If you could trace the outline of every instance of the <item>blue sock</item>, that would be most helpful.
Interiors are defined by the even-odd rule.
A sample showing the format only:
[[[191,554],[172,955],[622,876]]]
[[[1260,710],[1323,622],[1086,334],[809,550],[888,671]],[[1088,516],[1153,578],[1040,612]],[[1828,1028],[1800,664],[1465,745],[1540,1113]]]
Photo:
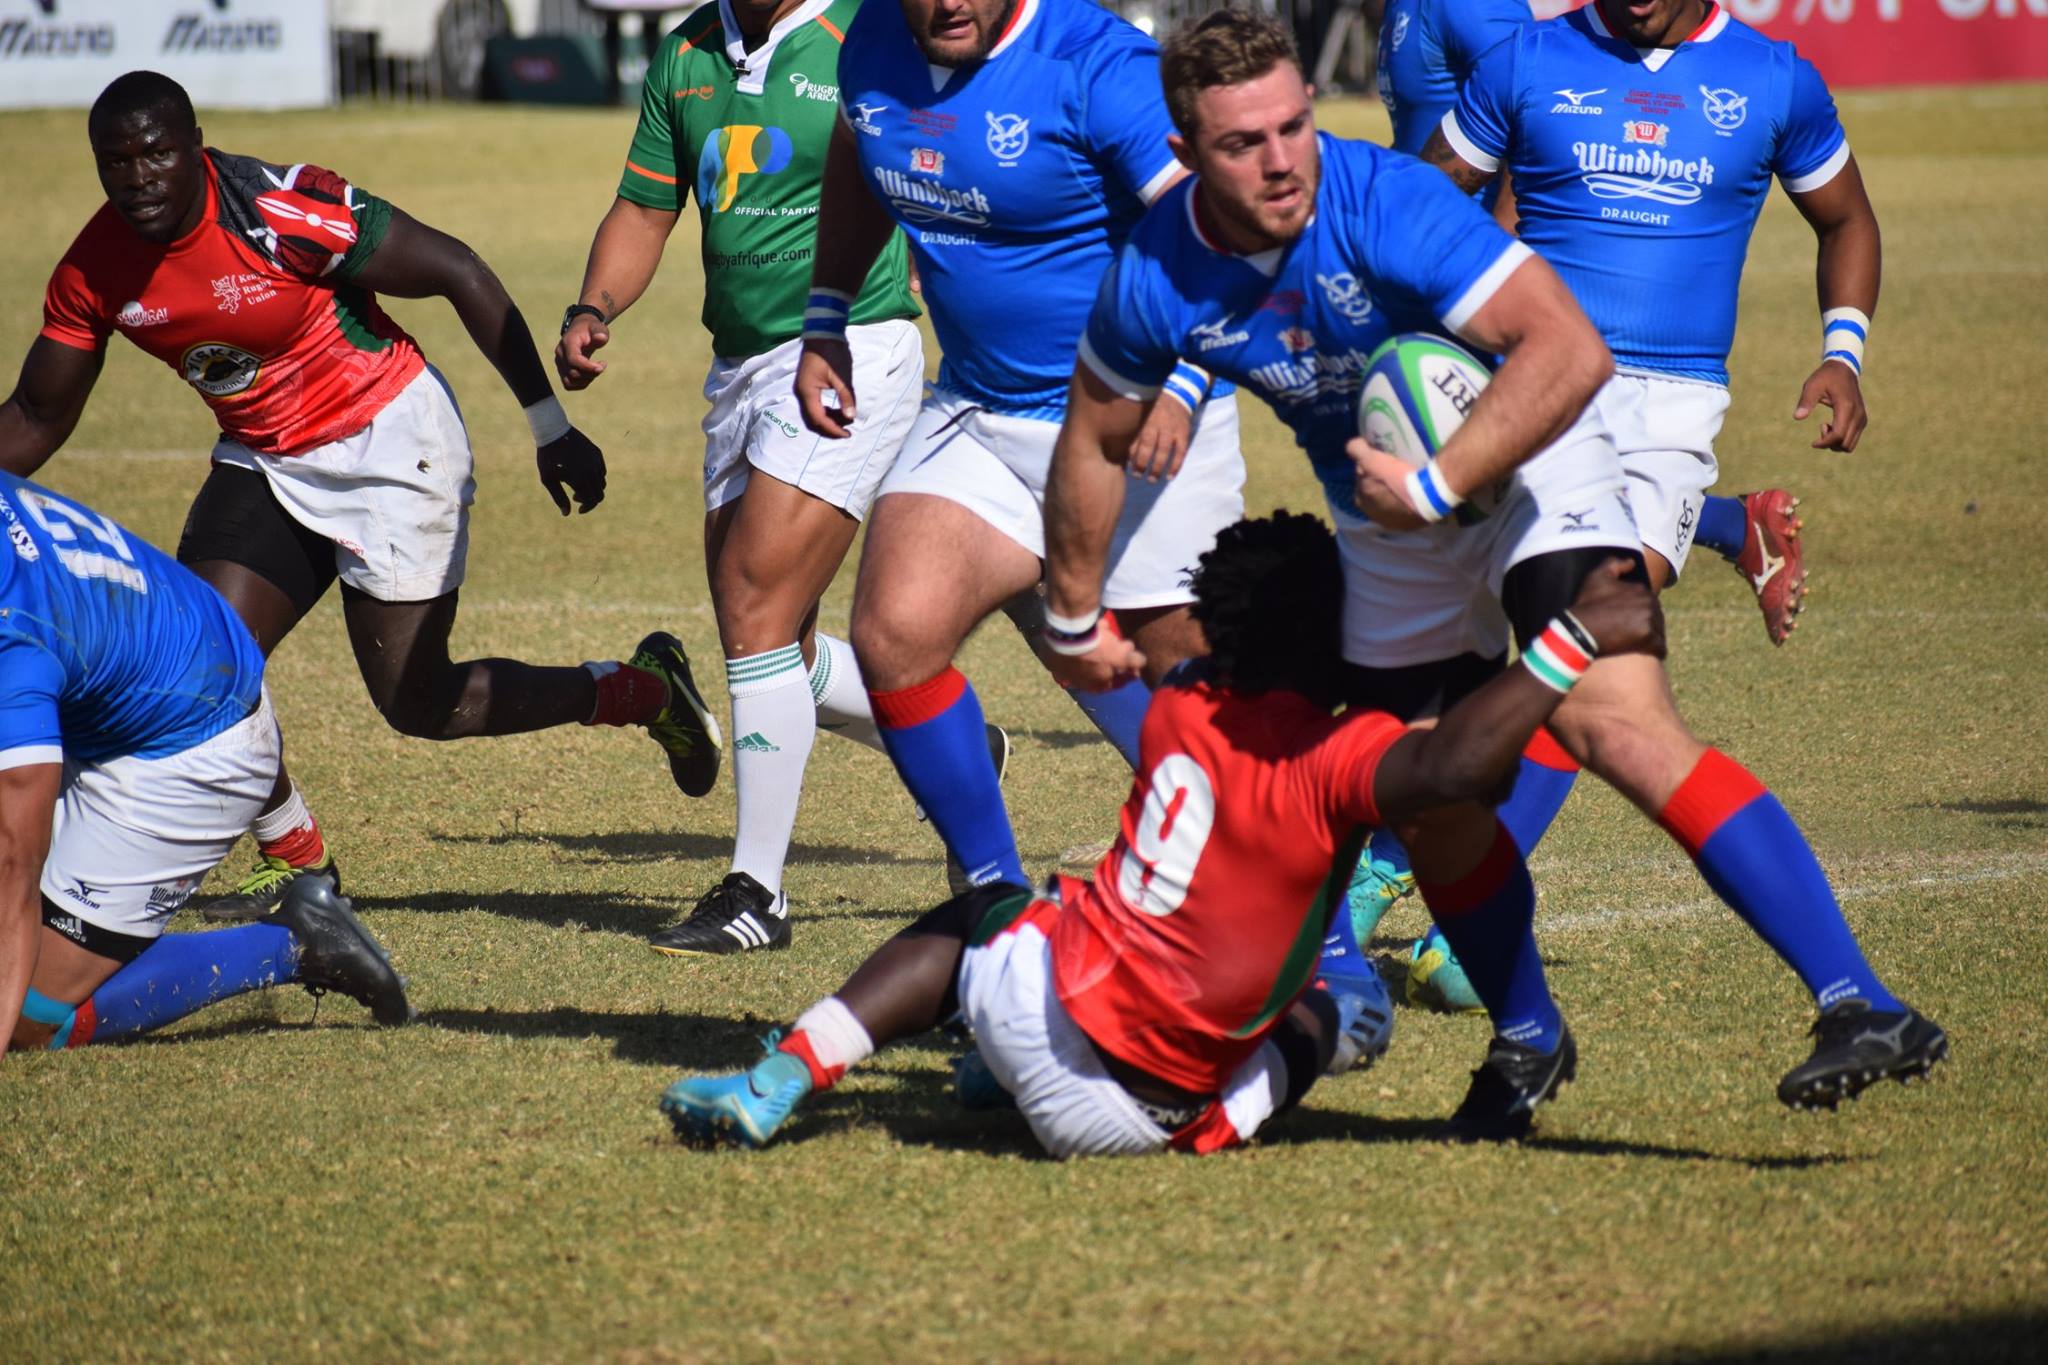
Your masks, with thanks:
[[[87,1042],[119,1040],[149,1033],[223,999],[296,979],[298,951],[290,932],[280,925],[258,923],[209,932],[165,935],[117,971],[78,1008],[63,1044],[53,1040],[52,1046],[78,1046]]]
[[[976,886],[999,880],[1029,886],[1007,815],[997,775],[989,756],[985,717],[974,690],[958,670],[950,666],[935,677],[913,687],[887,692],[870,691],[871,707],[885,747],[911,795],[920,804],[950,850]]]
[[[1366,852],[1375,862],[1381,864],[1391,875],[1412,874],[1412,868],[1407,850],[1391,829],[1382,827],[1373,831]]]
[[[1494,844],[1478,866],[1457,882],[1421,886],[1425,902],[1489,1015],[1497,1036],[1549,1053],[1561,1042],[1562,1019],[1548,989],[1533,932],[1535,890],[1525,863],[1505,825],[1496,825]]]
[[[1143,721],[1151,699],[1152,689],[1141,679],[1134,679],[1122,686],[1107,692],[1091,692],[1080,689],[1069,689],[1069,696],[1100,732],[1118,751],[1135,772],[1139,763],[1139,739]]]
[[[1710,495],[1705,498],[1695,536],[1695,543],[1709,548],[1732,562],[1739,556],[1745,542],[1747,529],[1747,514],[1742,498],[1732,496]]]
[[[1659,823],[1689,852],[1708,885],[1798,974],[1822,1010],[1844,999],[1863,998],[1878,1012],[1905,1008],[1877,979],[1841,913],[1830,886],[1802,833],[1776,798],[1746,769],[1715,749],[1708,749],[1659,814]]]
[[[1532,857],[1536,847],[1555,819],[1578,778],[1579,764],[1544,730],[1539,730],[1525,749],[1512,794],[1497,812],[1525,859]]]
[[[1333,897],[1335,903],[1317,966],[1316,977],[1331,994],[1361,994],[1372,984],[1364,981],[1365,977],[1379,978],[1377,968],[1365,955],[1357,939],[1352,915],[1348,905],[1341,897]],[[1340,857],[1339,861],[1345,864],[1347,881],[1350,866],[1356,862],[1355,858]]]

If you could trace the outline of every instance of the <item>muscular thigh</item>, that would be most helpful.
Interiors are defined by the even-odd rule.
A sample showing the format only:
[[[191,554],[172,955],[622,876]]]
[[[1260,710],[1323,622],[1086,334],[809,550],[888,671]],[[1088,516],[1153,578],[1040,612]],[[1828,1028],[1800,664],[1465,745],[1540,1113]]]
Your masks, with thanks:
[[[1005,600],[1036,583],[1041,569],[1037,557],[963,506],[944,497],[911,493],[885,493],[876,503],[870,522],[856,585],[853,625],[870,686],[883,690],[916,684],[943,668],[971,629]]]
[[[834,577],[859,526],[845,510],[757,469],[738,501],[712,514],[725,520],[712,555],[710,582],[722,640],[729,658],[789,644]]]

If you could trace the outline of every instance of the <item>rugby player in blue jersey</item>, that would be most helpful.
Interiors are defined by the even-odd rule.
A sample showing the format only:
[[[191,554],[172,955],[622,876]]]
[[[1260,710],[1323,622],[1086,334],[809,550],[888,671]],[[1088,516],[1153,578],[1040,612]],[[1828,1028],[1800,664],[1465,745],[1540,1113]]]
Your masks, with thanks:
[[[840,437],[859,405],[844,334],[850,301],[897,224],[911,245],[943,359],[937,382],[874,505],[855,593],[852,639],[885,743],[904,780],[973,882],[1026,881],[986,741],[980,701],[951,660],[965,637],[988,613],[1039,583],[1044,542],[1041,502],[1077,343],[1102,272],[1147,205],[1182,173],[1166,143],[1172,127],[1159,96],[1156,48],[1147,36],[1089,0],[906,0],[865,4],[849,28],[838,66],[842,117],[827,163],[797,391],[810,427]],[[1136,486],[1114,535],[1100,594],[1142,654],[1150,681],[1198,646],[1187,577],[1199,556],[1243,510],[1234,395],[1205,396],[1207,375],[1182,369],[1168,385],[1189,408],[1201,407],[1184,464],[1172,478]],[[1044,638],[1057,649],[1093,624],[1052,615]]]
[[[1592,401],[1613,370],[1608,351],[1558,275],[1448,181],[1408,156],[1317,134],[1308,90],[1285,30],[1268,20],[1224,10],[1174,35],[1162,55],[1162,75],[1192,180],[1161,197],[1106,275],[1082,344],[1047,501],[1049,606],[1065,616],[1096,611],[1106,524],[1124,487],[1117,455],[1180,355],[1212,336],[1203,364],[1261,395],[1291,428],[1324,483],[1348,578],[1345,642],[1357,698],[1414,719],[1437,711],[1500,670],[1510,627],[1519,646],[1556,661],[1556,685],[1570,692],[1549,723],[1563,745],[1676,838],[1715,892],[1801,977],[1821,1010],[1813,1053],[1779,1083],[1785,1104],[1830,1106],[1880,1078],[1919,1075],[1947,1055],[1943,1031],[1890,994],[1865,960],[1805,839],[1778,801],[1743,766],[1693,737],[1679,717],[1659,660],[1591,655],[1563,618],[1572,594],[1607,556],[1642,553],[1619,458]],[[1528,946],[1534,898],[1524,861],[1504,829],[1478,869],[1419,866],[1424,896],[1497,1025],[1488,1067],[1517,1077],[1533,1101],[1571,1074],[1571,1048]],[[1355,407],[1367,356],[1390,334],[1443,328],[1502,360],[1494,378],[1432,462],[1417,469],[1358,440]],[[1129,643],[1103,635],[1074,664],[1078,680],[1128,668]],[[1455,515],[1466,499],[1494,489],[1500,500],[1484,518]],[[1493,820],[1477,806],[1441,820]]]
[[[207,933],[164,935],[161,927],[247,830],[271,794],[281,763],[281,739],[263,687],[264,655],[225,600],[196,576],[110,520],[34,484],[0,471],[0,775],[0,1036],[9,1046],[58,1048],[143,1034],[228,996],[288,982],[357,998],[383,1023],[403,1023],[412,1011],[385,955],[323,874],[294,878],[277,909],[255,923]]]

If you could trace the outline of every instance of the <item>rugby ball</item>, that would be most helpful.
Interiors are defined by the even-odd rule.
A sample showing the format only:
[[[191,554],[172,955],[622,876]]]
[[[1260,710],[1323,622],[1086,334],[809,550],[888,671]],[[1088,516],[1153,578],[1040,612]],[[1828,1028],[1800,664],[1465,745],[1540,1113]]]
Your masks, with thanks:
[[[1459,427],[1490,380],[1490,369],[1483,360],[1451,339],[1424,333],[1405,333],[1388,339],[1369,357],[1357,413],[1359,433],[1369,446],[1419,468],[1433,458]],[[1465,505],[1481,516],[1496,508],[1502,488],[1493,487],[1470,494]]]

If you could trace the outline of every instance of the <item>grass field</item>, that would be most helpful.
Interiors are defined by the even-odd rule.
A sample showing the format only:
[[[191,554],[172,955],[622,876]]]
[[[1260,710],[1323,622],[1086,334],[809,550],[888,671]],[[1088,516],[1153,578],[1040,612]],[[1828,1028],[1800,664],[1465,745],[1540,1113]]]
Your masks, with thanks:
[[[2048,87],[1846,95],[1841,105],[1885,227],[1888,272],[1867,382],[1874,425],[1854,457],[1815,454],[1788,415],[1817,343],[1811,235],[1781,198],[1764,215],[1746,281],[1723,488],[1784,481],[1807,497],[1816,587],[1799,636],[1775,652],[1735,576],[1705,564],[1669,601],[1678,691],[1698,730],[1752,763],[1802,819],[1872,954],[1899,990],[1950,1028],[1956,1057],[1930,1088],[1879,1091],[1834,1117],[1784,1112],[1771,1086],[1803,1052],[1809,1006],[1789,974],[1713,901],[1669,842],[1608,793],[1582,787],[1535,863],[1552,978],[1582,1044],[1581,1078],[1519,1148],[1455,1149],[1434,1139],[1485,1039],[1484,1021],[1402,1014],[1393,1053],[1374,1071],[1326,1084],[1259,1148],[1222,1158],[1056,1164],[1036,1158],[1019,1120],[955,1111],[936,1044],[894,1050],[815,1105],[789,1142],[756,1157],[679,1150],[653,1104],[675,1074],[750,1061],[757,1034],[834,986],[871,946],[944,894],[936,844],[877,755],[821,739],[793,852],[794,951],[735,962],[678,963],[641,945],[726,870],[732,787],[686,804],[639,734],[575,731],[437,747],[389,733],[363,695],[331,597],[280,652],[271,675],[293,762],[367,917],[410,977],[421,1026],[379,1032],[352,1003],[288,990],[231,1001],[143,1044],[11,1057],[0,1069],[0,1358],[1327,1358],[1618,1360],[1683,1357],[2039,1358],[2048,1348],[2048,946],[2048,571],[2044,289],[2048,264]],[[553,662],[612,656],[667,625],[720,675],[700,564],[696,232],[685,223],[655,292],[616,329],[611,372],[571,413],[609,452],[612,496],[595,515],[562,522],[535,483],[519,413],[441,304],[396,307],[463,396],[483,480],[456,648]],[[631,116],[457,108],[209,118],[210,141],[237,151],[330,164],[479,247],[548,341],[610,194]],[[42,477],[168,546],[202,477],[211,424],[200,403],[157,363],[117,346],[83,424]],[[1009,799],[1028,865],[1047,868],[1107,839],[1127,778],[1005,627],[973,640],[963,664],[1019,744]],[[0,366],[29,344],[47,271],[98,200],[79,115],[0,115]],[[1247,403],[1252,506],[1316,506],[1314,483],[1274,422]],[[1379,137],[1376,106],[1330,104],[1329,127]],[[825,609],[843,630],[850,572]],[[1405,908],[1382,933],[1420,928]]]

